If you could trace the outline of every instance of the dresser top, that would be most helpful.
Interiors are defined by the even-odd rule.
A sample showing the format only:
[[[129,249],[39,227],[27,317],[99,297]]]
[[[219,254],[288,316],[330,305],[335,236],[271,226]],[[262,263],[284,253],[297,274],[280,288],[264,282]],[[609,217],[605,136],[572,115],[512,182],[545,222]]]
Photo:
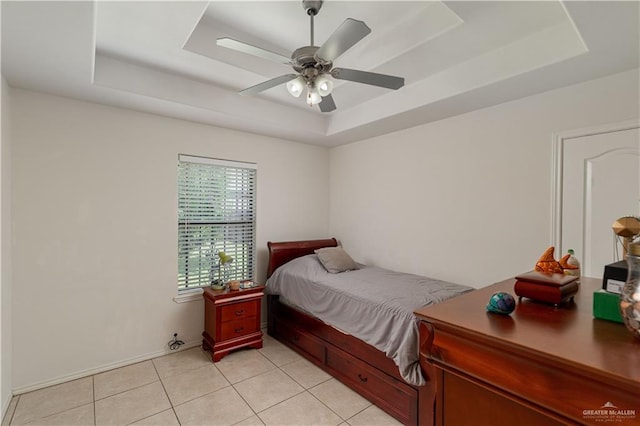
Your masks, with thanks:
[[[532,301],[525,298],[518,300],[514,292],[515,279],[506,280],[438,304],[418,309],[415,313],[420,319],[431,324],[437,334],[439,330],[464,336],[498,348],[521,354],[528,353],[562,363],[567,367],[608,376],[615,376],[640,387],[640,342],[622,324],[594,318],[592,308],[594,291],[601,288],[601,279],[581,278],[580,288],[573,301],[557,307]],[[486,307],[491,295],[499,290],[513,294],[517,301],[516,309],[509,315],[500,315],[487,312]]]

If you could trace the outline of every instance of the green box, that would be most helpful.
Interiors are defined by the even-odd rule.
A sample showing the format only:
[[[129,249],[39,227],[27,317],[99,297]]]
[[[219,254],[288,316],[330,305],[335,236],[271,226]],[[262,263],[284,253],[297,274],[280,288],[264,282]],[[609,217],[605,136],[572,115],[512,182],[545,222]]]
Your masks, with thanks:
[[[620,310],[620,295],[618,294],[608,292],[601,289],[593,293],[593,314],[595,318],[603,319],[616,322],[623,323],[623,321]]]

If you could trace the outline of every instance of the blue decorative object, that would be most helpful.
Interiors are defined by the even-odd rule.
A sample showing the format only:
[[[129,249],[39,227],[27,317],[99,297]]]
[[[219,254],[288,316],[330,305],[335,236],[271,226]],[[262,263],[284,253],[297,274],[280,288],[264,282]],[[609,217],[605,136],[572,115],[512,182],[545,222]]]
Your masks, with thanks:
[[[507,315],[511,313],[516,308],[516,303],[514,297],[510,294],[506,292],[497,292],[492,295],[489,302],[486,307],[487,311],[495,313]]]

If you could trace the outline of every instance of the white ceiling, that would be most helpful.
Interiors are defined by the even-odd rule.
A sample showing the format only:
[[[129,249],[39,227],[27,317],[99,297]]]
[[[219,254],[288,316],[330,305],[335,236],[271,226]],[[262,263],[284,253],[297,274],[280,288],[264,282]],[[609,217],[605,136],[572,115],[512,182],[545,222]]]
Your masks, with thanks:
[[[217,46],[216,37],[231,37],[289,57],[294,49],[310,44],[309,19],[299,1],[115,2],[2,1],[2,75],[13,86],[309,143],[332,146],[371,137],[640,66],[640,2],[586,1],[502,1],[326,1],[315,21],[315,45],[320,45],[348,17],[366,22],[373,32],[335,61],[335,66],[402,76],[406,85],[397,91],[346,81],[337,81],[332,95],[338,109],[328,114],[307,106],[303,99],[290,97],[283,84],[254,97],[238,96],[237,91],[292,71],[290,67]]]

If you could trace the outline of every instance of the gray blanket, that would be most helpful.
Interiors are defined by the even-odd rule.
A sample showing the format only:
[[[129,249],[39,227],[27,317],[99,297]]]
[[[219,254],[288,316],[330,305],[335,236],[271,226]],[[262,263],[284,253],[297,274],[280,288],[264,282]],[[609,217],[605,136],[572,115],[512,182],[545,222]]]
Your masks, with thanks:
[[[418,363],[419,351],[418,321],[413,312],[418,308],[440,302],[471,290],[466,286],[404,273],[363,265],[357,270],[333,274],[327,272],[319,261],[316,255],[307,255],[293,260],[278,268],[266,282],[266,293],[280,295],[290,302],[337,329],[352,335],[382,351],[394,361],[405,381],[414,385],[426,384]]]

